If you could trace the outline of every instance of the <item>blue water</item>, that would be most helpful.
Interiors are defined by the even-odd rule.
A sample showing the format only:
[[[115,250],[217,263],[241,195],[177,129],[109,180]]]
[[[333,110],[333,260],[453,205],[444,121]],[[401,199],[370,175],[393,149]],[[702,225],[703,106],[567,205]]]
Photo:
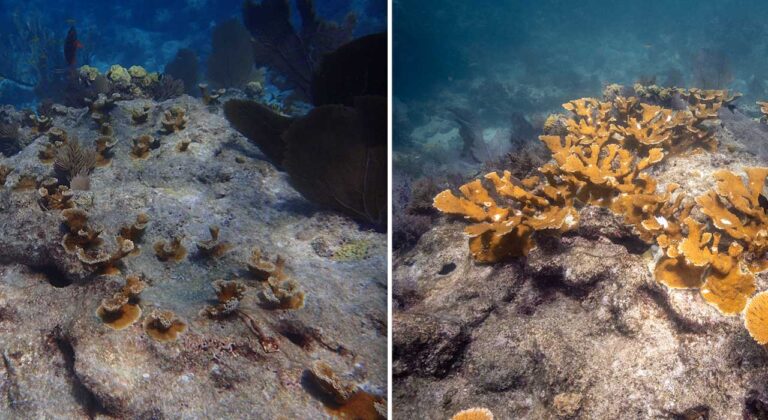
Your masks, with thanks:
[[[47,60],[46,73],[66,68],[63,52],[63,43],[70,25],[75,25],[84,48],[79,50],[77,65],[89,64],[104,72],[113,64],[119,64],[127,68],[133,65],[142,66],[149,71],[162,72],[166,64],[174,58],[178,50],[184,48],[192,49],[199,57],[200,81],[205,81],[205,62],[211,51],[211,33],[216,25],[230,18],[241,19],[242,0],[170,0],[166,1],[146,0],[114,1],[92,0],[0,0],[0,40],[3,46],[0,56],[0,78],[7,79],[0,84],[0,103],[22,106],[33,103],[44,95],[33,91],[42,76],[39,64],[41,56]],[[386,0],[335,0],[315,2],[317,13],[324,19],[340,22],[350,11],[356,15],[355,37],[386,30]],[[295,25],[300,25],[293,2]]]
[[[610,83],[631,84],[637,81],[651,81],[661,85],[695,86],[707,88],[731,88],[745,94],[744,103],[768,96],[767,2],[727,0],[708,1],[678,0],[665,1],[541,0],[536,1],[502,0],[459,1],[455,0],[395,0],[393,6],[393,87],[398,103],[407,107],[411,124],[430,117],[419,112],[438,101],[462,100],[462,106],[470,108],[502,107],[505,114],[518,112],[530,117],[532,113],[556,111],[561,103],[581,96],[599,96],[603,86]],[[488,115],[488,124],[498,123],[505,115]],[[395,135],[396,146],[408,139]]]

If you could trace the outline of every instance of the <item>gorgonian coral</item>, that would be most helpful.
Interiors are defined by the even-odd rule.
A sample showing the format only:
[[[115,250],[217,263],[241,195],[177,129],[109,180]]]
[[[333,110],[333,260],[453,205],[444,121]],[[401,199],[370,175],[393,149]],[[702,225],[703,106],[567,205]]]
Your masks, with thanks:
[[[565,232],[578,226],[580,208],[589,205],[605,207],[622,217],[643,241],[657,245],[661,255],[654,269],[656,280],[672,288],[699,288],[703,299],[725,314],[740,314],[756,289],[754,274],[768,269],[768,218],[765,207],[768,202],[762,194],[768,172],[768,168],[746,168],[747,180],[729,171],[715,172],[715,189],[693,199],[688,197],[672,182],[661,188],[647,170],[670,156],[695,149],[714,150],[717,144],[711,125],[720,107],[738,97],[725,92],[692,89],[669,91],[689,104],[685,109],[675,110],[641,102],[637,97],[615,96],[606,102],[588,98],[571,101],[563,106],[573,114],[560,124],[565,129],[558,135],[546,135],[539,137],[552,154],[552,160],[538,169],[540,175],[517,180],[508,170],[501,175],[493,172],[460,187],[461,198],[448,189],[435,196],[434,206],[444,213],[462,216],[473,223],[466,228],[470,251],[476,261],[492,263],[513,257],[525,256],[535,245],[536,232]],[[708,220],[698,220],[691,215],[695,208]]]

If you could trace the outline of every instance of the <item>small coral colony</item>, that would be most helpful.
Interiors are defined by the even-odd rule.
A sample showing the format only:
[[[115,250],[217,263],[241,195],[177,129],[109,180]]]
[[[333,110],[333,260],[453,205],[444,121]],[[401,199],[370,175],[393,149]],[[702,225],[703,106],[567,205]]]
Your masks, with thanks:
[[[472,257],[478,262],[491,263],[526,255],[535,245],[536,236],[570,231],[578,225],[580,209],[586,206],[601,206],[623,218],[641,240],[659,247],[653,274],[657,281],[673,289],[699,289],[704,300],[726,315],[744,314],[746,328],[757,343],[768,344],[768,290],[757,293],[755,275],[768,269],[768,201],[762,193],[768,173],[768,167],[745,168],[743,174],[722,170],[715,172],[712,187],[703,194],[692,197],[680,191],[680,184],[668,183],[662,192],[657,189],[658,180],[651,176],[649,168],[674,154],[715,151],[717,144],[712,125],[720,108],[727,106],[739,96],[718,90],[679,89],[639,90],[634,96],[624,97],[619,86],[609,87],[606,101],[588,98],[571,101],[563,105],[569,115],[552,115],[546,122],[541,140],[551,152],[552,161],[538,168],[539,175],[517,180],[508,170],[501,174],[493,172],[460,187],[460,197],[447,190],[434,197],[434,206],[443,213],[461,216],[472,224],[465,228]],[[687,103],[682,107],[667,106],[673,97],[680,97]]]

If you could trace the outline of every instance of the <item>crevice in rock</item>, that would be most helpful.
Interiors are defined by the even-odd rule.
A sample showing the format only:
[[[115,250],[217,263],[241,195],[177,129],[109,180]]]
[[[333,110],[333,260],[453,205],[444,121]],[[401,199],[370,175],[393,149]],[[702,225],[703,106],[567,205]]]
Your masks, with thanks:
[[[703,334],[707,329],[705,326],[686,318],[677,312],[669,303],[668,298],[660,288],[646,285],[639,287],[639,290],[652,299],[655,304],[659,307],[666,317],[673,325],[678,332],[690,334]]]
[[[75,370],[75,363],[76,357],[74,348],[69,339],[62,334],[60,327],[57,326],[51,334],[51,336],[57,348],[62,354],[64,358],[66,371],[68,372],[71,382],[72,389],[71,391],[77,401],[84,409],[89,417],[93,419],[100,415],[108,415],[109,411],[100,402],[96,395],[82,383]]]
[[[593,291],[595,286],[603,277],[599,275],[593,278],[588,282],[577,284],[579,285],[570,284],[565,280],[565,276],[560,272],[549,272],[532,276],[532,284],[535,289],[543,294],[548,296],[556,292],[560,292],[570,298],[577,300],[584,300]]]
[[[6,376],[5,383],[5,392],[8,404],[9,407],[13,410],[18,410],[23,402],[17,379],[16,370],[6,348],[2,352],[2,356],[4,364]]]
[[[63,288],[71,285],[73,282],[66,274],[53,265],[44,265],[40,266],[30,266],[30,268],[33,272],[38,273],[44,275],[49,283],[53,286],[57,288]]]
[[[440,275],[446,275],[452,272],[456,269],[456,264],[452,262],[450,263],[444,264],[440,270],[437,274]]]
[[[652,246],[649,244],[637,237],[629,237],[612,237],[608,238],[612,243],[618,245],[622,246],[626,249],[628,253],[636,255],[642,255]]]

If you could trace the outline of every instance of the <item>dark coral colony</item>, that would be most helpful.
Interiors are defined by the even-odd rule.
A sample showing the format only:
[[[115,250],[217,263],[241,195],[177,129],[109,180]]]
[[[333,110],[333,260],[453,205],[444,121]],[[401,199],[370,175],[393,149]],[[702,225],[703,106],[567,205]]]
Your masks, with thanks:
[[[0,110],[0,209],[3,240],[0,249],[0,418],[386,418],[387,383],[386,336],[387,71],[386,5],[372,0],[354,6],[307,0],[218,1],[174,1],[160,8],[153,2],[83,2],[77,22],[54,2],[20,3],[0,34],[10,51],[3,52],[0,67],[3,106]],[[98,13],[114,14],[116,21],[99,22]],[[174,26],[177,19],[188,19],[188,27]],[[36,6],[52,16],[32,12]]]

